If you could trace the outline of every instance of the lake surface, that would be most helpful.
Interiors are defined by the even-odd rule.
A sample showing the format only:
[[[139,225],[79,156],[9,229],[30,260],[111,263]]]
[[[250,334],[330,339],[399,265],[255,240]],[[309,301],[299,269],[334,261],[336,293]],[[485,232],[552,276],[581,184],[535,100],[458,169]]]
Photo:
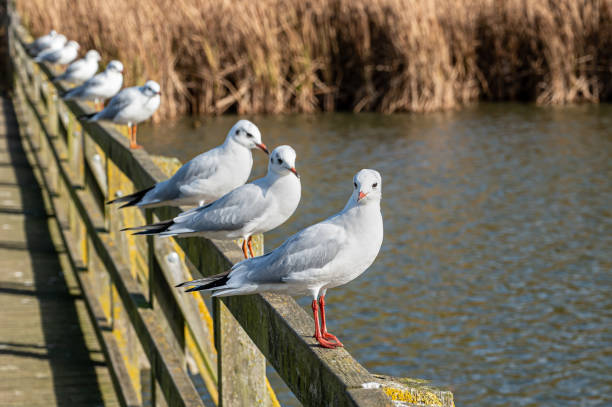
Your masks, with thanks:
[[[330,290],[327,297],[330,331],[336,334],[355,357],[371,371],[396,376],[432,379],[453,389],[457,406],[600,406],[612,404],[612,105],[550,108],[511,104],[487,104],[459,111],[424,115],[335,114],[247,117],[258,125],[269,148],[288,143],[298,152],[297,168],[302,178],[303,191],[301,205],[286,225],[265,236],[268,251],[297,231],[342,209],[352,190],[352,177],[360,168],[376,168],[382,175],[385,240],[376,262],[364,275],[346,286]],[[150,153],[175,156],[184,161],[220,143],[237,119],[236,115],[142,126],[139,139]],[[266,172],[265,154],[254,150],[255,162],[252,177],[260,177]],[[295,404],[286,391],[279,391],[282,403]],[[307,307],[310,302],[307,297],[299,302]]]

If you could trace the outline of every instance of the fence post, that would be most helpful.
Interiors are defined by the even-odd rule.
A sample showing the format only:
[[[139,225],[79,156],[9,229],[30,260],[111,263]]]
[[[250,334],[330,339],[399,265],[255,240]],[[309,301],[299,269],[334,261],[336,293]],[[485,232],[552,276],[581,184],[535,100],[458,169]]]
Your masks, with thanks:
[[[266,376],[266,359],[249,337],[222,301],[214,298],[213,303],[215,326],[215,343],[218,354],[218,372],[219,406],[224,407],[247,405],[252,406],[272,406],[272,401],[267,387]],[[263,240],[259,237],[254,247],[255,255],[259,256],[263,254]]]

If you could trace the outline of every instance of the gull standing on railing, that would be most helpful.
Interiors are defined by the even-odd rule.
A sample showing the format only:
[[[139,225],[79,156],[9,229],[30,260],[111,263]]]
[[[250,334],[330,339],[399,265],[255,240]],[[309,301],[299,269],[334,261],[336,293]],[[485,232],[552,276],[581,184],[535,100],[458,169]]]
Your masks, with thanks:
[[[40,54],[35,58],[35,62],[41,63],[42,62],[48,62],[52,64],[64,65],[70,63],[75,60],[78,55],[78,51],[80,47],[76,41],[69,41],[65,46],[59,49],[49,52],[46,51]]]
[[[266,292],[286,293],[291,295],[307,293],[313,297],[312,306],[315,324],[315,337],[321,346],[328,348],[343,346],[338,339],[327,331],[325,315],[325,296],[327,289],[348,283],[363,273],[374,261],[380,249],[383,238],[383,224],[380,206],[382,182],[380,174],[376,170],[364,169],[355,174],[353,193],[342,211],[324,221],[311,226],[290,237],[280,246],[266,255],[245,260],[233,266],[231,270],[206,278],[182,283],[177,286],[194,286],[186,292],[205,290],[213,291],[213,296],[218,297]],[[321,327],[318,319],[319,305],[321,310]]]
[[[81,85],[70,90],[63,95],[63,100],[86,100],[95,102],[96,111],[100,109],[100,103],[107,99],[112,97],[117,94],[121,88],[123,81],[123,67],[122,63],[116,60],[112,60],[107,65],[105,70],[86,81]]]
[[[197,156],[185,164],[170,178],[153,186],[129,195],[117,198],[107,203],[124,203],[122,207],[136,206],[145,208],[172,205],[185,205],[198,206],[215,201],[234,189],[242,185],[248,180],[252,168],[253,160],[250,149],[258,148],[268,154],[267,147],[263,144],[260,132],[256,125],[247,120],[240,120],[230,129],[223,144]]]
[[[142,86],[131,87],[124,89],[111,99],[108,105],[100,112],[81,116],[89,121],[110,121],[117,124],[127,125],[130,142],[130,149],[134,149],[143,148],[136,141],[137,124],[149,119],[159,107],[161,98],[160,97],[161,93],[160,86],[156,81],[149,80]]]
[[[254,257],[251,241],[254,234],[265,233],[281,225],[295,212],[301,198],[301,184],[295,166],[296,153],[292,147],[285,145],[275,148],[271,154],[266,176],[251,183],[240,186],[214,202],[182,213],[173,219],[150,225],[124,229],[139,231],[134,235],[155,235],[164,237],[173,236],[183,237],[194,236],[203,236],[208,238],[230,240],[243,238],[242,250],[245,258],[248,258],[247,247],[251,257]]]
[[[36,55],[43,50],[50,46],[54,38],[59,34],[54,30],[52,30],[47,34],[37,38],[36,40],[32,42],[27,45],[27,49],[30,55]]]
[[[60,81],[64,81],[78,85],[88,80],[94,76],[98,69],[98,63],[101,58],[100,54],[95,50],[89,50],[86,54],[84,58],[78,60],[70,64],[67,68],[64,73],[58,76],[53,79],[54,82]]]

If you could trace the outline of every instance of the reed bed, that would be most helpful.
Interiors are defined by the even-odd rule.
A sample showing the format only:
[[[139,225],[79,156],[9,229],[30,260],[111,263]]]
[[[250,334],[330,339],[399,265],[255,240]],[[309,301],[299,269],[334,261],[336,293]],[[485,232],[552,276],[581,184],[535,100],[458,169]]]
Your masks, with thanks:
[[[158,118],[186,114],[218,114],[229,110],[241,113],[311,112],[340,110],[393,112],[400,111],[422,112],[453,108],[479,100],[523,100],[546,104],[609,101],[612,97],[612,0],[243,0],[17,0],[17,6],[26,24],[36,36],[54,28],[81,43],[83,52],[89,48],[98,49],[107,59],[118,58],[126,65],[126,84],[131,85],[152,78],[161,82],[164,98]]]

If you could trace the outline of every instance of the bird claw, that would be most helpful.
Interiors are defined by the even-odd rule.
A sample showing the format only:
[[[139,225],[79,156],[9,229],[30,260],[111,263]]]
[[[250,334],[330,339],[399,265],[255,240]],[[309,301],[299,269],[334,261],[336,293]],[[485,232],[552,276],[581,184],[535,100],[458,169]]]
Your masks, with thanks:
[[[129,147],[131,149],[142,149],[143,147],[144,146],[135,143],[131,143]]]
[[[334,345],[338,347],[342,347],[344,346],[336,336],[328,332],[324,332],[323,331],[322,336],[324,339],[328,339],[336,342],[338,344]]]
[[[341,344],[339,345],[335,343],[330,342],[325,339],[321,336],[322,337],[316,337],[315,335],[315,338],[320,345],[325,348],[332,349],[336,348],[337,347],[342,346]]]

